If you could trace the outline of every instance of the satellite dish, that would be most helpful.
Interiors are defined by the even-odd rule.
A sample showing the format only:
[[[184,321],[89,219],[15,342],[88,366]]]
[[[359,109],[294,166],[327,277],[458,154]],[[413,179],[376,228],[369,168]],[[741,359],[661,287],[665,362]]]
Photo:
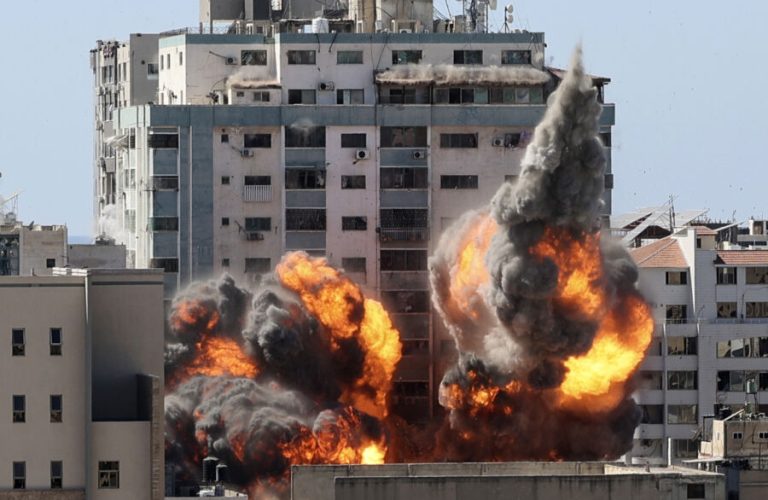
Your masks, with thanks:
[[[497,7],[497,0],[489,0],[488,3],[489,7],[491,10],[495,10]]]
[[[512,4],[508,4],[505,8],[505,12],[510,13],[514,12],[513,11],[513,6]]]

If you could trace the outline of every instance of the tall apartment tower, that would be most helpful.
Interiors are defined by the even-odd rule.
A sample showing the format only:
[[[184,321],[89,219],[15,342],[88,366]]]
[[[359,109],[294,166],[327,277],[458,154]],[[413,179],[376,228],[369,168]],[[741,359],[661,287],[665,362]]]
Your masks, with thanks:
[[[160,270],[88,270],[56,268],[53,276],[0,276],[0,302],[3,306],[0,324],[3,340],[0,344],[0,435],[3,441],[0,451],[0,498],[71,499],[157,499],[163,499],[164,426],[163,407],[163,282]]]
[[[640,269],[640,288],[652,303],[656,329],[648,355],[641,368],[639,389],[635,397],[643,409],[643,421],[636,431],[632,458],[638,463],[666,461],[669,451],[673,460],[696,458],[701,426],[708,415],[723,418],[750,403],[759,414],[768,412],[768,255],[764,246],[741,247],[716,243],[717,232],[704,226],[690,226],[678,230],[670,236],[632,250],[632,255]],[[755,241],[764,245],[763,221],[752,222],[749,234],[739,235],[738,242]],[[768,447],[768,432],[762,442]]]
[[[147,102],[112,110],[111,132],[122,141],[115,151],[114,183],[103,193],[108,211],[117,215],[116,242],[127,244],[130,266],[164,268],[168,295],[192,280],[228,272],[239,279],[254,280],[273,269],[285,252],[301,249],[343,268],[372,295],[382,298],[401,331],[406,359],[398,376],[400,399],[421,416],[433,411],[431,394],[452,354],[448,335],[431,319],[426,262],[445,227],[467,210],[486,206],[501,183],[516,179],[524,149],[563,73],[544,66],[544,33],[495,33],[434,32],[423,23],[395,30],[389,22],[379,32],[358,32],[357,19],[326,19],[301,27],[296,20],[282,19],[258,35],[259,23],[233,21],[227,34],[195,33],[185,30],[159,36],[156,54],[145,59],[158,62],[157,95]],[[609,159],[614,105],[604,104],[601,128]],[[609,162],[604,214],[610,214],[611,178]],[[595,78],[601,101],[607,79]]]

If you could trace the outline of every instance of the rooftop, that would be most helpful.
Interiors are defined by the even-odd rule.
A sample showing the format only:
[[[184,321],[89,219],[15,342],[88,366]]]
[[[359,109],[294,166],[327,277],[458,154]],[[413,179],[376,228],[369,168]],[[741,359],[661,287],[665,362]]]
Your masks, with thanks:
[[[666,237],[655,242],[638,248],[630,249],[630,254],[637,265],[642,268],[687,268],[688,264],[676,239],[670,237]]]

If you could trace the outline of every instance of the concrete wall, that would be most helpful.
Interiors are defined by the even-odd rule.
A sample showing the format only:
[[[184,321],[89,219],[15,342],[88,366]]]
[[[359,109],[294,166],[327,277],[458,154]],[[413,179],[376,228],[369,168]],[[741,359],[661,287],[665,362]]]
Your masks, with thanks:
[[[91,431],[93,440],[93,446],[90,465],[91,472],[88,490],[93,494],[88,496],[94,500],[124,500],[147,499],[151,498],[150,479],[150,428],[150,422],[93,422]],[[98,488],[98,461],[119,461],[119,488]]]
[[[81,489],[62,489],[60,490],[22,490],[0,491],[0,500],[85,500],[85,491]]]
[[[117,269],[126,267],[126,245],[79,244],[68,245],[67,258],[67,264],[71,267],[96,269],[94,268],[109,269]]]
[[[67,231],[66,226],[36,226],[30,227],[22,225],[20,229],[20,254],[19,269],[21,275],[50,275],[53,269],[47,266],[47,259],[54,259],[56,267],[64,265],[66,260],[67,240]]]

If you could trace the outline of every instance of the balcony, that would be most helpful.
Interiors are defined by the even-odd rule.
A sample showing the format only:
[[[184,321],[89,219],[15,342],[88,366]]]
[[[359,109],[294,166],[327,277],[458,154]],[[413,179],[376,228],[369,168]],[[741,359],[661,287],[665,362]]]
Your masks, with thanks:
[[[245,185],[243,188],[243,201],[248,202],[272,202],[272,185]]]
[[[396,241],[429,241],[429,228],[381,228],[379,231],[379,237],[381,242]]]

